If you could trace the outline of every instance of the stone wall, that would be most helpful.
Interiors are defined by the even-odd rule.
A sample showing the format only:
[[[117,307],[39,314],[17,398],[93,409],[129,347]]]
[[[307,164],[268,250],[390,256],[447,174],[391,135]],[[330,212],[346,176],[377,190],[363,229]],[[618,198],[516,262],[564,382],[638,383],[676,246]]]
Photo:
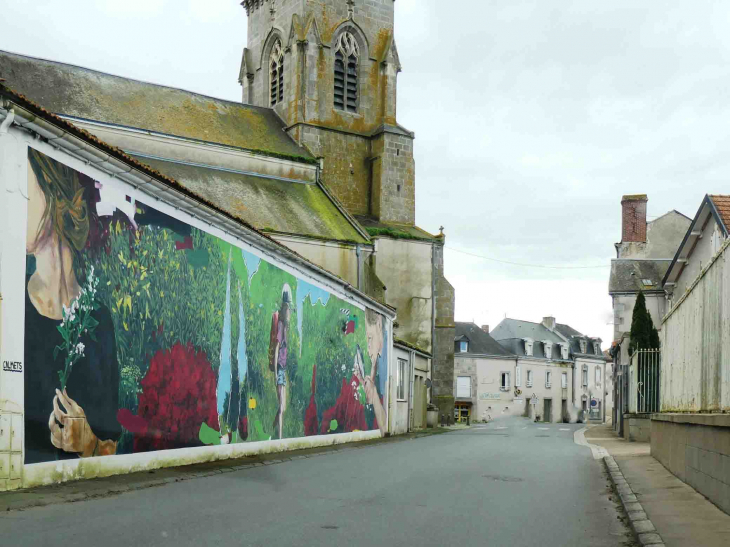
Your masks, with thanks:
[[[651,455],[655,458],[677,477],[694,488],[725,512],[730,514],[730,415],[710,414],[654,414],[651,424]]]
[[[454,400],[454,350],[455,326],[454,322],[455,292],[453,287],[446,279],[443,274],[443,245],[434,245],[434,273],[436,285],[435,300],[434,359],[432,374],[433,386],[433,401],[439,408],[440,413],[449,416],[453,416]]]
[[[385,222],[392,222],[411,225],[415,223],[415,164],[413,154],[413,136],[389,131],[384,131],[374,139],[372,144],[373,154],[373,181],[371,214]]]

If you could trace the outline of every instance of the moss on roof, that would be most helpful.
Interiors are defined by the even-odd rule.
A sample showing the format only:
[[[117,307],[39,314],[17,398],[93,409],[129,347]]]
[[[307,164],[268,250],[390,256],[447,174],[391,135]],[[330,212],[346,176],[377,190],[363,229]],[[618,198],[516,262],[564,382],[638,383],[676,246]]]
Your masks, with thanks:
[[[360,216],[356,216],[357,221],[362,225],[371,237],[386,237],[395,239],[419,240],[432,242],[440,240],[439,236],[435,236],[416,226],[410,225],[391,223],[385,223],[370,217]]]
[[[284,124],[271,109],[250,106],[177,89],[116,76],[71,65],[0,51],[0,78],[4,78],[10,87],[53,112],[58,114],[135,128],[236,147],[259,153],[311,163],[317,161],[303,147],[299,147],[283,130]]]
[[[203,197],[228,213],[249,223],[261,231],[308,236],[321,239],[353,243],[367,243],[353,225],[316,184],[309,184],[229,172],[203,166],[193,166],[149,158],[136,158],[158,171],[176,180],[187,189]]]

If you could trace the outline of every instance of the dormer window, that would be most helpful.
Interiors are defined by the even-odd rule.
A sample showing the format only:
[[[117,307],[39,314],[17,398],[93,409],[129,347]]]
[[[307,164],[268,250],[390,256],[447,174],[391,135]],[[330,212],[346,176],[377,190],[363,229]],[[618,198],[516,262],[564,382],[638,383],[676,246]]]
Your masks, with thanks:
[[[584,338],[579,341],[581,353],[585,354],[587,350],[587,342]]]
[[[545,357],[550,360],[552,356],[552,350],[553,342],[549,341],[545,340],[547,341],[543,341]]]
[[[565,360],[569,359],[569,345],[566,343],[562,344],[560,344],[561,353],[561,357],[564,361]]]
[[[469,341],[463,340],[459,342],[459,352],[462,353],[467,353],[468,351],[468,342]]]
[[[284,95],[284,53],[281,41],[277,39],[271,50],[270,57],[270,106],[274,106],[283,101]]]
[[[334,90],[334,105],[336,109],[342,110],[353,113],[357,112],[358,102],[358,73],[360,52],[357,41],[351,33],[343,31],[338,40],[335,49]]]
[[[525,338],[524,340],[523,338],[525,345],[525,355],[528,356],[532,356],[533,354],[533,345],[534,341],[533,340],[529,338]]]

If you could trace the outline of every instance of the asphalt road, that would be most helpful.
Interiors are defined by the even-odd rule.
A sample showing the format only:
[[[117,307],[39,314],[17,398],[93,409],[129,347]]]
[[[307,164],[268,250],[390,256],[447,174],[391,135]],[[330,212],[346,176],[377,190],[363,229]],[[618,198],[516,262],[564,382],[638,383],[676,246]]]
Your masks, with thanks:
[[[379,444],[198,479],[91,500],[0,514],[0,544],[27,547],[62,545],[77,547],[212,546],[282,546],[286,545],[407,546],[483,545],[491,547],[554,546],[622,546],[629,537],[609,496],[602,463],[593,459],[590,449],[574,444],[573,434],[581,425],[532,423],[520,418],[512,418],[460,431],[406,441]]]

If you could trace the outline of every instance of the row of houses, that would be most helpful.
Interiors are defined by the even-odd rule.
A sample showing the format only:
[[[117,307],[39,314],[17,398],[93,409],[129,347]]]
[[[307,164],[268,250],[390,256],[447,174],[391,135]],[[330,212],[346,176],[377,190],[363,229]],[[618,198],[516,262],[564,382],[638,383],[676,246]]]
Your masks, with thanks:
[[[505,318],[491,333],[488,326],[480,327],[473,323],[456,322],[455,353],[455,418],[460,421],[489,421],[505,415],[527,416],[537,421],[552,423],[595,420],[602,421],[612,414],[612,373],[611,364],[601,348],[601,339],[587,336],[567,325],[558,323],[554,317],[546,317],[539,323]]]
[[[730,513],[730,405],[730,290],[730,267],[727,263],[730,219],[730,195],[705,195],[692,219],[674,210],[648,223],[646,213],[647,195],[630,195],[622,198],[622,240],[616,244],[617,258],[612,261],[609,292],[613,299],[615,332],[611,353],[615,359],[615,429],[629,440],[651,441],[651,454],[679,478],[685,481],[725,511]],[[660,335],[660,350],[630,353],[631,314],[640,292],[645,296],[647,308]]]

